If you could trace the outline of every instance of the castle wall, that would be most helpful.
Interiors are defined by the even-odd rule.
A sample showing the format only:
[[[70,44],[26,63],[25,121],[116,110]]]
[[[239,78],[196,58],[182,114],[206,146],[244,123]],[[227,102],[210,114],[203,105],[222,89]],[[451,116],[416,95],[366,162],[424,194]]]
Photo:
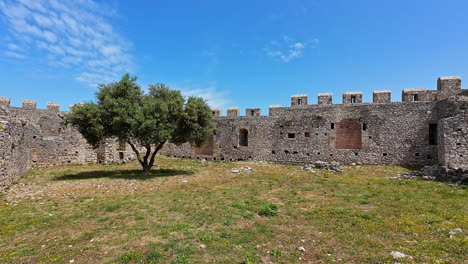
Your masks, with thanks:
[[[212,142],[203,146],[204,152],[196,151],[188,144],[177,146],[168,143],[162,150],[161,154],[178,157],[217,160],[257,160],[293,164],[304,164],[314,161],[337,161],[345,164],[356,163],[417,166],[439,164],[454,167],[468,169],[467,136],[468,127],[467,116],[467,90],[461,90],[460,77],[443,77],[438,79],[438,90],[414,89],[405,89],[402,94],[402,102],[390,102],[391,96],[389,91],[374,91],[373,103],[362,103],[362,92],[343,93],[343,104],[331,104],[332,94],[318,94],[318,105],[307,105],[307,95],[295,95],[291,97],[291,107],[271,106],[268,116],[251,117],[239,116],[239,108],[230,108],[236,110],[236,114],[230,114],[226,117],[216,116],[213,120],[217,127]],[[240,138],[244,137],[245,129],[248,135],[247,147]],[[302,98],[301,105],[297,102]]]
[[[21,108],[9,106],[9,100],[5,104],[5,98],[0,98],[3,103],[0,106],[0,191],[15,182],[30,169],[34,167],[47,167],[52,166],[74,164],[123,162],[135,158],[130,148],[124,145],[124,150],[116,139],[106,139],[97,149],[93,149],[86,141],[80,133],[63,118],[68,112],[59,112],[57,104],[48,103],[48,109],[35,109],[36,101],[25,100]]]

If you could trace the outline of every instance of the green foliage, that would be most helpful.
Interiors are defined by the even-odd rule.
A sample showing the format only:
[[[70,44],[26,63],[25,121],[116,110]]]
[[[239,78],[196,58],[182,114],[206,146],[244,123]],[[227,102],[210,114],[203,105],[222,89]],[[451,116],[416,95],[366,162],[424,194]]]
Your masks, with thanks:
[[[283,254],[282,250],[278,249],[273,249],[270,253],[270,255],[278,257],[282,256]]]
[[[151,250],[147,255],[146,260],[149,263],[155,263],[159,261],[162,257],[162,256],[159,252],[155,250]]]
[[[134,263],[139,262],[141,261],[143,257],[141,253],[135,250],[132,250],[122,255],[119,260],[119,263]]]
[[[170,263],[173,264],[189,264],[189,258],[187,256],[183,255],[177,257]]]
[[[263,202],[260,207],[258,213],[261,216],[273,217],[278,215],[278,205],[266,202]]]
[[[106,138],[115,137],[134,146],[140,145],[146,149],[144,158],[140,157],[139,152],[135,151],[144,170],[148,171],[153,165],[154,160],[152,158],[166,142],[172,142],[178,144],[188,142],[197,146],[202,145],[213,131],[212,116],[210,108],[204,99],[197,97],[184,98],[180,91],[172,90],[164,84],[149,85],[149,91],[145,94],[136,82],[137,78],[126,73],[119,82],[99,85],[99,90],[96,94],[97,102],[89,102],[73,106],[71,113],[66,116],[67,120],[76,127],[91,145],[98,147],[100,142]]]

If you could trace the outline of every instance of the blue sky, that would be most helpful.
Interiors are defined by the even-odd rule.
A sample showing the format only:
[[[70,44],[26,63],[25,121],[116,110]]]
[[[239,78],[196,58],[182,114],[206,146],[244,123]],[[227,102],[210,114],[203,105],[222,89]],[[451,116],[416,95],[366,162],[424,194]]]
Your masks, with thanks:
[[[68,110],[68,105],[76,102],[93,100],[97,84],[117,80],[126,72],[136,75],[144,88],[151,83],[163,82],[190,95],[201,95],[214,107],[228,108],[236,105],[244,114],[244,108],[259,107],[267,114],[269,105],[279,104],[289,107],[291,94],[308,94],[310,103],[316,103],[318,93],[332,92],[336,103],[341,103],[341,92],[362,91],[366,102],[372,101],[372,90],[392,90],[392,101],[401,101],[401,89],[418,88],[436,89],[436,77],[455,75],[468,78],[468,0],[450,0],[440,1],[426,0],[400,1],[334,0],[204,1],[118,1],[0,0],[0,96],[11,97],[13,106],[20,106],[22,99],[38,100],[38,108],[45,108],[46,102],[59,102],[62,110]]]

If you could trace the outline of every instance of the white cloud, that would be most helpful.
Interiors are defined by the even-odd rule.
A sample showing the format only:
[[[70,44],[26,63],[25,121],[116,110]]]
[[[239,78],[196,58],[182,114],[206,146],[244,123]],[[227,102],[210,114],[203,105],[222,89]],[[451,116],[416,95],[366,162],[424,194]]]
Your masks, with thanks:
[[[223,108],[227,107],[231,104],[231,100],[228,99],[228,91],[221,91],[217,89],[215,85],[210,85],[206,87],[202,87],[195,85],[185,85],[179,86],[175,85],[170,87],[181,91],[184,96],[194,96],[201,97],[206,100],[210,107],[215,108]]]
[[[314,48],[319,44],[319,40],[315,38],[311,40],[300,42],[296,41],[288,36],[283,36],[282,41],[270,41],[269,45],[263,49],[268,56],[272,57],[277,58],[286,63],[287,63],[301,56],[306,48]]]
[[[58,67],[66,67],[72,69],[75,75],[75,79],[90,86],[95,86],[100,83],[104,83],[118,79],[124,72],[129,71],[133,68],[133,60],[129,50],[131,44],[114,31],[109,21],[109,14],[114,15],[116,11],[103,4],[89,0],[62,1],[54,0],[36,0],[32,1],[24,0],[0,0],[0,15],[3,15],[8,26],[12,41],[5,46],[4,55],[20,59],[41,53],[33,53],[38,50],[46,54],[41,58],[47,61],[50,65]]]
[[[9,57],[17,58],[18,59],[23,59],[27,57],[19,53],[12,51],[6,51],[4,54]]]

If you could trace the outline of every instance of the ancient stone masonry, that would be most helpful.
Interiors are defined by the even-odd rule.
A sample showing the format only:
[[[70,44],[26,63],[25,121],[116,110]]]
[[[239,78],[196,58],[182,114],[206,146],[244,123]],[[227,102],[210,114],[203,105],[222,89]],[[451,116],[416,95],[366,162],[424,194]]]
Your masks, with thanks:
[[[34,167],[43,167],[70,164],[101,163],[122,162],[135,157],[131,149],[112,139],[105,140],[98,149],[93,149],[75,128],[68,124],[64,118],[67,112],[59,112],[59,104],[47,103],[47,109],[36,109],[36,101],[24,100],[21,108],[11,107],[9,98],[0,97],[0,191],[16,181],[30,169]]]
[[[227,161],[240,160],[253,160],[295,164],[308,164],[315,161],[338,162],[346,164],[354,163],[420,166],[438,164],[452,168],[468,169],[468,90],[461,90],[461,79],[457,77],[440,77],[437,82],[437,90],[415,89],[404,89],[402,95],[402,102],[391,102],[391,91],[374,91],[372,103],[362,103],[362,92],[348,92],[342,94],[343,104],[336,105],[332,104],[332,94],[318,94],[318,105],[308,105],[308,95],[292,95],[291,100],[291,107],[270,106],[268,116],[261,116],[257,109],[246,109],[246,116],[240,116],[239,108],[229,108],[226,116],[221,116],[219,108],[214,110],[215,114],[213,120],[217,128],[206,145],[196,149],[187,144],[180,146],[167,143],[161,152],[166,155],[177,157]]]
[[[437,82],[437,90],[415,89],[405,89],[402,93],[402,102],[391,102],[391,91],[374,91],[372,103],[362,103],[362,92],[347,92],[342,95],[343,104],[332,104],[332,94],[318,94],[318,105],[309,105],[308,96],[304,94],[291,96],[291,107],[271,105],[267,116],[262,116],[259,108],[247,108],[244,116],[240,116],[240,108],[228,108],[226,117],[221,115],[221,109],[212,109],[216,130],[202,147],[193,147],[186,143],[180,146],[167,143],[160,153],[176,157],[222,161],[251,160],[293,164],[309,164],[317,161],[330,162],[419,166],[426,165],[442,165],[445,171],[455,171],[465,177],[468,170],[468,90],[462,90],[460,77],[440,77]],[[59,104],[47,103],[47,109],[36,109],[36,101],[24,100],[21,107],[10,107],[10,98],[0,97],[0,191],[15,182],[31,168],[38,167],[74,164],[123,162],[136,158],[127,143],[111,139],[104,140],[97,149],[91,148],[77,130],[65,121],[66,112],[59,111]]]

